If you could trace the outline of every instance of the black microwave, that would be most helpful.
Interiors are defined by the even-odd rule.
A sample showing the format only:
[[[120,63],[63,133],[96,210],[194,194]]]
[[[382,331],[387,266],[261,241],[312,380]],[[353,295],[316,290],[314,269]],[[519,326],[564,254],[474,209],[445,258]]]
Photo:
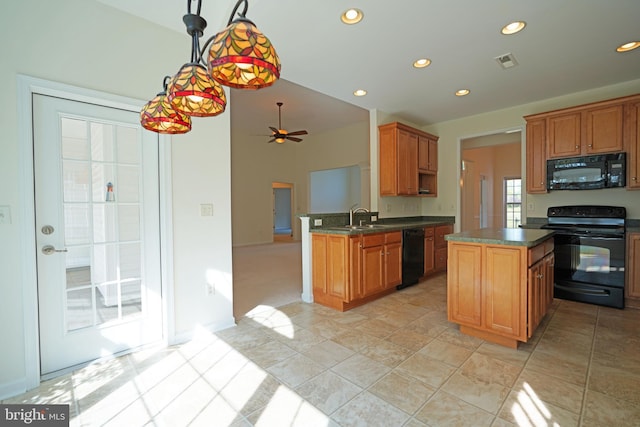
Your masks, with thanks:
[[[592,155],[580,157],[555,159],[547,160],[547,190],[580,190],[625,187],[626,165],[626,153],[617,153],[615,154]]]

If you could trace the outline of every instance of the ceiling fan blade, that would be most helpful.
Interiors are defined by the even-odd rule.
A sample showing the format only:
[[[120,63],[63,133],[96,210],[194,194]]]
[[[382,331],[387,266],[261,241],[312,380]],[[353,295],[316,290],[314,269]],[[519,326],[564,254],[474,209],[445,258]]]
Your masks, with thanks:
[[[303,140],[300,138],[288,136],[284,137],[289,140],[297,142],[301,142]]]
[[[289,131],[288,135],[305,135],[309,133],[305,130],[298,130],[300,131],[290,132]]]
[[[278,129],[277,129],[273,127],[269,126],[269,129],[271,129],[273,133],[274,132],[276,134],[279,132]]]
[[[269,139],[268,143],[271,143],[275,141],[275,138],[274,138],[270,140]]]

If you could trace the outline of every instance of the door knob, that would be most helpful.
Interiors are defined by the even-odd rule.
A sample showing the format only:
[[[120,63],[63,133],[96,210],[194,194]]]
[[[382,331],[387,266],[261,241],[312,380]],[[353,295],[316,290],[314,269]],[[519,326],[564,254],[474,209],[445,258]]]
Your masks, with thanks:
[[[51,245],[47,245],[42,247],[42,253],[46,255],[50,255],[59,252],[67,252],[69,251],[65,248],[66,249],[57,249],[53,246]]]

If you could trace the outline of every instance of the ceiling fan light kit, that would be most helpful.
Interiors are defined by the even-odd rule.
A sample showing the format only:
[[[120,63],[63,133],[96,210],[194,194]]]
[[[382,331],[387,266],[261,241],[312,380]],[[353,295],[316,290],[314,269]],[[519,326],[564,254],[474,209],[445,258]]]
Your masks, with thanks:
[[[291,132],[283,129],[281,123],[281,108],[283,104],[282,102],[277,102],[276,104],[278,107],[278,118],[279,116],[278,128],[272,127],[270,126],[269,128],[272,132],[272,139],[268,141],[269,143],[274,142],[281,144],[288,140],[301,143],[302,139],[296,136],[308,134],[306,130],[302,130]]]
[[[222,85],[240,89],[258,89],[270,86],[279,78],[281,67],[279,58],[271,42],[246,16],[248,8],[248,0],[238,0],[231,14],[227,28],[208,39],[201,51],[199,39],[203,34],[207,24],[205,19],[200,16],[201,0],[197,0],[197,10],[195,14],[191,14],[191,0],[187,0],[187,13],[183,18],[188,33],[192,38],[191,61],[182,66],[174,77],[166,76],[163,81],[164,90],[141,108],[140,121],[144,128],[158,133],[175,134],[188,132],[191,128],[191,116],[205,117],[218,115],[226,110],[226,96]],[[210,44],[208,61],[204,62],[203,55]],[[234,17],[243,3],[245,7],[234,21]]]

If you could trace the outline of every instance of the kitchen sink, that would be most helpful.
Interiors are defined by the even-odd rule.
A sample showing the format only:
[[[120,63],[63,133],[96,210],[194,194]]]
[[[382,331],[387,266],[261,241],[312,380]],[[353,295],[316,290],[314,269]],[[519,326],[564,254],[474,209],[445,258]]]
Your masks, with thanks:
[[[366,224],[364,225],[346,225],[343,227],[350,229],[356,230],[371,229],[375,229],[382,228],[386,227],[384,225],[372,224]]]

